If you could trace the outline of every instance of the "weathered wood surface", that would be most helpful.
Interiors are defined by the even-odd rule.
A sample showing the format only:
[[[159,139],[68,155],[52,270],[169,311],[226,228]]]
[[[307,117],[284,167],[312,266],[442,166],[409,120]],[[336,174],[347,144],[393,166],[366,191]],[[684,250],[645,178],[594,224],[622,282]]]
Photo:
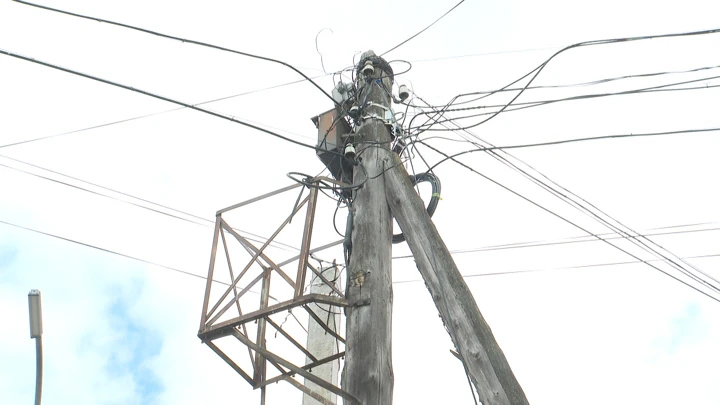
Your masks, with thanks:
[[[528,403],[524,393],[513,373],[489,326],[483,317],[469,289],[427,212],[422,201],[415,191],[409,177],[398,156],[390,151],[381,150],[385,167],[392,168],[385,173],[386,197],[394,217],[401,229],[412,252],[419,270],[454,344],[463,360],[469,375],[478,392],[480,401],[485,405],[523,405]]]
[[[354,224],[352,234],[352,255],[349,266],[347,296],[349,301],[370,299],[370,305],[347,308],[346,343],[346,359],[342,379],[343,389],[361,400],[363,405],[391,405],[394,380],[392,368],[391,343],[392,299],[391,258],[392,218],[385,197],[384,179],[382,175],[383,167],[376,141],[389,137],[383,121],[368,117],[358,129],[356,137],[358,155],[369,177],[362,187],[356,192],[352,208],[354,212]],[[367,93],[367,102],[389,106],[389,96],[377,85],[370,81],[361,95],[361,100]],[[359,184],[367,179],[360,167],[354,168],[353,184]],[[381,108],[371,105],[365,108],[365,114],[385,114]],[[390,89],[392,84],[389,79],[384,79]]]

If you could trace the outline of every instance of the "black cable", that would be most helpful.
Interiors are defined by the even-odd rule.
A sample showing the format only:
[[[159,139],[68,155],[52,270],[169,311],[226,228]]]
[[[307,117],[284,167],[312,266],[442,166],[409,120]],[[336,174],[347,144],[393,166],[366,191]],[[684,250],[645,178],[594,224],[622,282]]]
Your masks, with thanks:
[[[291,172],[287,174],[290,179],[305,186],[306,187],[311,188],[331,190],[356,190],[361,188],[368,180],[367,172],[363,164],[360,161],[358,164],[365,174],[364,179],[360,184],[343,186],[332,183],[328,184],[328,182],[324,180],[319,180],[315,185],[315,178],[309,175],[297,172]],[[293,176],[299,176],[303,178],[297,178]]]
[[[466,0],[462,0],[454,6],[449,10],[423,29],[407,39],[403,41],[397,45],[381,54],[380,56],[383,56],[388,53],[394,50],[408,42],[424,32],[435,24],[451,12]]]
[[[412,64],[410,61],[404,60],[393,60],[386,63],[391,64],[397,62],[404,63],[408,65],[408,67],[406,70],[399,72],[401,73],[395,73],[395,71],[393,76],[398,76],[404,74],[408,72],[412,69]]]
[[[132,256],[86,243],[64,237],[49,233],[1,220],[0,223],[10,226],[58,239],[76,244],[98,250],[108,253],[127,258],[147,264],[173,271],[198,278],[207,280],[207,277],[179,269]],[[212,279],[213,282],[225,285],[230,287],[231,284]]]
[[[566,270],[586,268],[612,266],[632,264],[641,264],[651,262],[662,262],[662,259],[653,259],[655,260],[642,261],[644,260],[617,262],[613,262],[583,265],[561,267],[551,268],[535,269],[519,270],[503,271],[462,275],[463,278],[468,278],[488,276],[502,275],[519,274],[539,272],[558,270]],[[681,257],[683,260],[715,257],[720,257],[720,253],[716,254],[711,254]],[[420,282],[424,280],[418,279],[415,280],[393,281],[392,284],[400,284]]]
[[[490,151],[490,155],[506,165],[517,171],[544,189],[576,209],[596,220],[609,229],[620,235],[624,235],[631,242],[642,249],[655,256],[660,257],[672,264],[674,268],[697,282],[706,286],[716,291],[720,292],[720,288],[680,265],[673,259],[649,246],[641,238],[635,237],[639,234],[632,230],[585,200],[559,185],[540,173],[538,173],[556,186],[562,188],[566,193],[571,195],[598,211],[603,215],[626,229],[622,229],[603,218],[595,212],[549,185],[528,173],[494,151]],[[682,262],[715,283],[720,283],[719,281],[691,264],[679,259]],[[665,251],[668,255],[677,257],[666,249],[655,242],[645,238],[650,243]],[[518,159],[506,152],[502,152],[515,159]],[[537,172],[538,171],[520,160],[524,164]],[[614,247],[616,246],[608,242],[607,243]],[[597,235],[593,235],[597,238],[600,239]],[[619,249],[626,253],[623,249]]]
[[[345,235],[341,233],[340,232],[337,227],[336,221],[336,217],[340,207],[340,203],[338,203],[334,212],[333,217],[333,221],[332,219],[334,229],[337,234],[341,237],[345,238]]]
[[[505,244],[457,250],[448,250],[453,255],[513,249],[552,246],[600,241],[600,240],[588,235],[587,236],[571,237],[558,240],[547,240],[509,243]],[[720,226],[715,228],[675,231],[652,233],[638,233],[634,236],[625,236],[616,232],[600,234],[595,235],[606,239],[629,239],[641,237],[646,239],[650,236],[661,236],[700,232],[711,231],[720,231]],[[415,257],[412,255],[406,255],[402,256],[395,256],[391,259],[409,259]],[[663,228],[654,228],[657,229],[665,229]]]
[[[681,91],[700,90],[720,87],[720,85],[709,85],[692,87],[674,88],[666,88],[669,87],[716,79],[720,78],[720,75],[692,80],[642,88],[617,92],[589,94],[567,97],[558,99],[531,101],[519,103],[514,103],[515,108],[508,108],[503,111],[504,113],[561,102],[582,100],[607,97],[651,93],[660,92]],[[454,131],[457,129],[434,129],[429,127],[446,122],[452,122],[487,115],[495,114],[494,110],[493,112],[489,112],[449,118],[442,120],[435,119],[428,127],[423,129],[423,125],[427,126],[427,122],[418,127],[409,127],[408,131],[415,129],[422,129],[422,131]],[[486,105],[482,106],[467,107],[452,109],[446,109],[445,112],[474,110],[475,109],[486,109],[503,107],[505,105]],[[422,112],[414,116],[430,115],[433,112]]]
[[[576,43],[565,47],[555,53],[537,67],[526,74],[498,90],[496,92],[501,91],[511,86],[532,75],[530,79],[514,97],[498,111],[486,119],[472,125],[461,128],[468,129],[475,127],[484,123],[495,117],[512,104],[532,83],[547,64],[560,54],[570,49],[587,46],[610,44],[624,42],[676,37],[714,34],[720,32],[720,28],[707,30],[679,33],[665,34],[644,36],[630,37],[610,39],[587,41]],[[477,93],[463,93],[452,98],[445,108],[449,108],[457,99],[471,95],[475,95]],[[494,92],[487,95],[496,94]]]
[[[637,260],[642,261],[651,267],[702,294],[720,303],[720,299],[714,297],[683,280],[682,280],[662,269],[649,263],[648,261],[644,261],[635,255],[624,249],[618,246],[614,245],[610,242],[599,237],[593,233],[579,225],[560,215],[535,202],[502,184],[494,180],[452,157],[437,149],[426,144],[424,145],[438,153],[443,155],[447,158],[478,175],[505,189],[558,218],[588,234],[593,236],[601,240],[607,244],[615,248]]]
[[[645,238],[648,242],[667,252],[666,255],[656,250],[646,244],[643,240],[636,237],[638,233],[629,228],[585,200],[551,180],[526,163],[505,151],[503,153],[519,161],[542,176],[556,186],[562,188],[564,192],[573,196],[598,211],[603,215],[618,224],[620,227],[613,224],[579,202],[574,200],[541,180],[533,176],[522,169],[496,152],[492,151],[488,153],[494,158],[511,168],[519,172],[542,188],[583,213],[598,221],[609,229],[621,235],[625,235],[634,244],[644,250],[671,263],[674,268],[695,281],[715,291],[720,292],[720,288],[677,263],[674,259],[667,257],[668,255],[678,257],[666,249],[655,242]],[[677,259],[715,283],[720,283],[719,281],[691,264],[686,262],[681,259]],[[467,130],[462,130],[477,139],[491,146],[493,145],[481,139]],[[607,243],[626,253],[627,252],[604,240]],[[480,146],[476,142],[469,141],[475,145]],[[596,234],[592,236],[600,239]],[[425,102],[422,98],[418,97],[421,101]]]
[[[164,114],[184,109],[187,107],[180,107],[167,110],[138,116],[84,128],[56,134],[25,140],[3,145],[0,145],[0,148],[10,147],[18,145],[47,139],[95,129],[127,122]],[[192,104],[195,105],[203,105],[238,97],[277,88],[299,83],[306,81],[302,79],[249,91],[213,99]],[[327,74],[313,77],[315,79],[327,76]]]
[[[131,202],[118,199],[114,197],[91,190],[86,188],[61,181],[30,172],[10,166],[4,164],[0,164],[0,167],[3,167],[46,180],[70,187],[93,194],[111,199],[122,202],[157,213],[177,219],[199,225],[205,226],[205,224],[156,209]]]
[[[526,90],[550,89],[580,87],[587,87],[617,81],[636,78],[642,78],[669,75],[691,73],[707,70],[718,69],[720,65],[708,66],[684,70],[655,72],[647,73],[633,74],[595,80],[587,82],[557,85],[549,85],[529,86]],[[488,91],[482,91],[473,93],[479,95],[488,95],[506,92],[519,91],[523,88],[515,88],[506,88]],[[476,99],[453,103],[453,105],[459,105],[471,103],[485,97],[481,97]],[[419,106],[417,108],[442,108],[447,105],[429,105],[427,107]]]
[[[448,155],[430,168],[434,169],[440,164],[446,161],[468,153],[524,148],[546,146],[589,141],[619,138],[644,137],[653,136],[671,135],[689,133],[698,133],[720,131],[720,128],[706,128],[702,129],[691,129],[671,131],[632,134],[624,134],[608,135],[595,137],[575,138],[571,139],[545,142],[538,143],[487,147],[481,147],[476,149],[468,150],[451,155]],[[422,141],[417,142],[429,147],[428,144]]]
[[[148,207],[94,191],[75,185],[54,179],[13,167],[1,164],[1,166],[56,183],[70,187],[93,194],[131,205],[178,219],[195,224],[203,226],[208,226],[215,223],[215,221],[205,218],[142,198],[117,190],[100,185],[96,183],[90,182],[49,169],[34,164],[10,157],[1,154],[0,157],[17,162],[58,175],[95,187],[132,198],[136,200],[151,204],[168,210],[206,222],[204,223],[194,221]],[[268,241],[265,237],[235,228],[231,229],[260,239],[248,238],[248,240],[261,243]],[[273,244],[280,245],[298,251],[296,247],[273,240]],[[274,247],[282,249],[282,247],[276,246]]]
[[[180,101],[162,96],[108,80],[55,65],[29,57],[23,56],[0,48],[0,52],[9,56],[38,64],[86,78],[142,94],[201,112],[239,124],[268,134],[294,144],[300,146],[314,150],[321,150],[320,148],[300,142],[277,133],[249,123],[235,119],[234,117],[228,116],[208,110]],[[339,154],[335,152],[322,150],[325,152],[333,154]]]
[[[424,182],[430,182],[432,187],[432,197],[426,209],[429,216],[432,217],[436,209],[440,199],[441,191],[441,184],[439,178],[431,172],[426,172],[411,176],[411,180],[414,185]],[[392,243],[395,244],[401,243],[405,241],[405,235],[402,233],[392,235]]]
[[[126,28],[133,30],[183,42],[232,53],[244,56],[279,64],[287,67],[299,74],[306,80],[310,82],[335,104],[335,99],[309,77],[293,66],[285,62],[278,60],[248,53],[210,44],[189,39],[181,38],[129,25],[95,17],[87,16],[41,5],[19,0],[13,0],[14,1],[26,5],[85,19],[96,21]]]

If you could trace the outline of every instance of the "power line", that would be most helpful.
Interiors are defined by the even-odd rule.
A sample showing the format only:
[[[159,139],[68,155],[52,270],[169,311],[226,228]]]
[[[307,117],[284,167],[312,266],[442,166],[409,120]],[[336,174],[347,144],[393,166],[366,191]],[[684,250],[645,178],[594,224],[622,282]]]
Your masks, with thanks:
[[[388,53],[396,49],[418,36],[431,27],[455,9],[462,4],[466,0],[462,0],[459,2],[449,10],[423,29],[410,37],[403,41],[397,45],[381,54],[380,56],[383,56]]]
[[[618,81],[630,79],[644,78],[679,74],[694,73],[706,70],[720,69],[720,65],[714,65],[682,70],[666,71],[646,73],[634,74],[598,79],[592,81],[567,84],[528,86],[525,90],[555,89],[559,88],[586,87]],[[516,87],[512,88],[505,88],[486,91],[479,91],[472,94],[478,95],[491,95],[506,92],[520,91],[523,87]],[[453,103],[453,105],[461,105],[471,103],[486,97],[480,97],[475,99]],[[415,105],[414,106],[422,109],[427,108],[442,108],[447,105],[437,106],[430,105],[426,107]],[[444,111],[451,111],[449,108]]]
[[[460,129],[470,129],[484,123],[497,116],[512,104],[533,82],[547,65],[551,61],[557,56],[568,50],[581,47],[630,42],[654,39],[678,37],[705,35],[719,33],[720,28],[707,30],[678,33],[631,37],[586,41],[573,44],[565,47],[555,53],[537,67],[526,74],[503,87],[495,92],[485,95],[488,96],[504,90],[526,78],[531,77],[528,81],[514,97],[498,111],[491,115],[487,118],[475,124],[463,127]],[[452,98],[438,114],[442,115],[445,108],[448,108],[459,98],[478,94],[476,92],[460,94]]]
[[[492,157],[521,174],[539,186],[564,202],[605,226],[609,229],[620,234],[624,234],[633,244],[649,253],[670,261],[677,270],[699,283],[719,292],[720,288],[710,282],[720,283],[719,281],[691,264],[684,261],[657,243],[645,238],[647,242],[666,252],[667,256],[647,245],[637,233],[587,201],[558,184],[528,164],[507,152],[503,150],[502,153],[517,161],[546,179],[551,185],[543,181],[517,166],[517,165],[495,151],[488,152]],[[491,147],[495,145],[481,139],[466,129],[461,130]],[[625,250],[603,239],[604,242],[633,257],[639,259]],[[696,272],[687,269],[668,257],[673,256]],[[554,214],[560,218],[582,230],[584,230],[560,215]],[[452,160],[477,173],[476,171],[453,158]],[[674,277],[658,268],[655,268],[669,276]],[[588,232],[592,236],[601,240],[598,236]],[[467,140],[474,145],[481,146],[477,143]],[[568,195],[575,197],[578,201],[571,199]],[[697,274],[700,274],[711,281],[702,278]],[[443,155],[448,156],[442,152],[435,150]],[[553,185],[564,191],[557,190]],[[418,97],[421,101],[425,102],[422,98]],[[442,126],[447,127],[443,122]],[[610,219],[609,222],[605,217]]]
[[[579,210],[586,215],[596,220],[611,230],[627,237],[633,244],[647,252],[670,262],[674,268],[693,280],[715,291],[720,292],[720,288],[715,284],[720,282],[691,264],[679,258],[657,243],[645,238],[651,244],[666,252],[666,255],[654,249],[644,242],[642,236],[587,201],[561,186],[523,161],[503,150],[502,153],[521,163],[530,169],[564,191],[560,191],[529,173],[493,150],[489,152],[491,156],[507,166],[517,171],[537,185],[559,198],[570,206]],[[549,212],[598,239],[638,260],[638,257],[598,236],[587,231],[563,217],[545,209]],[[655,266],[648,264],[652,267],[702,293],[701,291]],[[460,129],[482,142],[494,148],[494,145],[480,138],[466,129]],[[672,256],[695,271],[694,273],[667,256]],[[480,175],[477,171],[453,158],[453,161]],[[539,207],[544,208],[531,200],[516,193],[514,193]],[[447,157],[448,155],[436,149],[431,148],[437,152]],[[472,145],[481,146],[477,143],[468,140]],[[574,200],[566,195],[566,193],[580,201]],[[703,279],[698,273],[710,280]],[[609,218],[614,224],[609,221],[603,217]],[[487,176],[482,176],[490,180]],[[589,205],[592,209],[585,206]]]
[[[515,50],[499,51],[487,52],[470,54],[462,55],[457,55],[440,57],[424,59],[413,60],[410,62],[414,63],[431,62],[436,61],[467,58],[481,56],[487,56],[507,54],[529,52],[545,50],[556,49],[561,48],[561,46],[550,46],[552,47],[535,48]]]
[[[616,92],[587,94],[567,97],[556,99],[531,101],[519,103],[514,103],[515,108],[507,108],[502,112],[505,113],[561,102],[570,101],[575,101],[598,98],[660,92],[681,91],[702,90],[720,87],[720,85],[708,85],[691,87],[673,88],[668,88],[670,87],[716,79],[720,78],[720,76],[713,76],[703,78],[654,86]],[[481,116],[494,114],[494,111],[456,117],[448,118],[441,120],[434,118],[432,123],[428,125],[428,121],[417,127],[408,127],[408,131],[415,129],[425,131],[455,131],[455,129],[449,128],[442,129],[436,128],[430,128],[434,125],[446,122],[452,122]],[[443,112],[464,111],[482,109],[499,108],[505,106],[504,105],[487,105],[457,108],[448,108]],[[417,113],[411,121],[420,116],[433,114],[433,111]],[[423,129],[424,126],[428,127]]]
[[[109,126],[150,117],[164,114],[185,109],[185,106],[138,116],[79,129],[61,133],[44,136],[3,145],[0,145],[0,148],[4,148],[52,138],[72,134]],[[193,104],[196,105],[203,105],[226,100],[242,96],[260,92],[299,83],[304,82],[306,79],[302,79],[271,86],[214,99]],[[329,75],[321,75],[315,76],[312,79],[316,79],[328,76]]]
[[[522,248],[540,247],[582,243],[591,242],[597,242],[601,240],[594,237],[589,236],[582,236],[551,240],[543,240],[524,242],[519,242],[465,249],[450,250],[450,253],[455,255],[462,254]],[[641,237],[646,238],[650,236],[661,236],[712,231],[719,231],[720,227],[713,227],[713,228],[681,230],[662,232],[647,232],[639,233],[634,236],[624,236],[614,232],[612,233],[596,234],[595,236],[610,240],[619,239],[629,239],[633,237]],[[670,227],[656,228],[650,230],[656,230],[710,224],[719,224],[715,222],[707,222],[709,223],[696,224],[678,225]],[[407,259],[415,257],[411,255],[394,256],[392,259]]]
[[[161,264],[94,245],[31,228],[15,224],[1,219],[0,223],[17,228],[61,240],[101,251],[147,264],[201,279],[207,280],[207,277],[173,267]],[[462,275],[465,278],[499,275],[518,274],[535,272],[593,267],[611,266],[627,264],[641,263],[644,261],[627,261],[625,262],[617,262],[597,264],[563,267],[542,269],[520,270]],[[720,257],[720,254],[710,254],[684,257],[681,259],[690,259],[714,257]],[[393,284],[398,284],[419,282],[423,280],[408,280],[404,281],[394,281]],[[213,279],[212,281],[224,285],[229,286],[232,284]],[[658,259],[644,262],[649,262],[664,261]]]
[[[456,153],[452,155],[447,155],[437,163],[432,166],[430,170],[434,169],[442,163],[448,160],[452,160],[459,156],[471,153],[524,148],[547,146],[581,142],[620,138],[644,137],[655,136],[683,134],[690,133],[699,133],[720,131],[720,127],[716,128],[688,129],[681,130],[657,132],[621,134],[609,135],[593,137],[575,138],[563,140],[552,141],[528,144],[523,144],[502,146],[482,147],[461,152]],[[425,141],[418,141],[417,142],[430,147]]]
[[[323,89],[309,77],[293,66],[285,62],[270,58],[219,46],[189,39],[177,37],[125,24],[90,16],[83,15],[49,7],[19,0],[13,0],[13,1],[38,8],[85,19],[101,22],[161,37],[176,40],[182,42],[210,48],[240,55],[248,57],[262,60],[282,65],[289,68],[302,76],[303,78],[311,83],[335,104],[337,104],[333,97]]]
[[[75,177],[71,176],[24,161],[6,156],[0,154],[0,157],[17,162],[61,176],[95,187],[102,189],[160,207],[167,210],[197,219],[204,222],[204,223],[189,219],[147,206],[118,198],[82,187],[55,179],[10,166],[0,164],[0,166],[49,181],[62,185],[127,204],[153,212],[157,213],[205,227],[211,226],[215,221],[193,214],[183,211],[123,192]],[[249,237],[248,239],[255,242],[263,243],[268,239],[259,235],[235,228],[234,230],[260,239],[256,239]],[[277,241],[273,241],[272,245],[278,248],[287,250],[288,247],[294,251],[300,251],[296,247]]]
[[[476,174],[511,192],[512,193],[571,225],[590,235],[597,237],[597,235],[564,217],[554,212],[523,195],[494,180],[465,164],[437,149],[429,145],[425,144],[429,148]],[[645,263],[662,273],[668,276],[702,294],[720,303],[720,299],[716,298],[668,272],[646,261]],[[606,240],[602,241],[637,260],[641,260],[640,258],[626,250]],[[714,290],[718,290],[718,287],[706,285]],[[682,273],[692,278],[691,274]]]
[[[135,92],[158,99],[165,101],[220,118],[266,133],[296,145],[311,149],[316,151],[321,149],[320,148],[301,142],[261,127],[234,118],[234,117],[215,112],[184,102],[159,95],[153,93],[98,77],[94,76],[46,62],[33,58],[20,55],[0,48],[0,52],[12,57],[24,60],[62,71],[93,80]],[[326,151],[323,152],[343,156],[342,154],[331,151]]]
[[[463,275],[463,278],[469,278],[489,276],[502,275],[520,274],[551,271],[558,270],[566,270],[586,268],[624,265],[633,264],[638,264],[652,262],[667,262],[667,260],[661,259],[656,259],[647,261],[639,260],[633,261],[613,262],[592,264],[549,268],[516,270],[469,274]],[[720,257],[720,253],[716,254],[711,254],[691,256],[682,257],[684,260],[716,257]],[[393,281],[393,284],[398,284],[420,282],[424,280],[416,280]]]
[[[190,276],[207,280],[207,277],[183,270],[136,257],[87,243],[45,232],[35,229],[0,220],[0,223],[28,231],[76,244],[98,250],[104,252],[130,259],[147,264],[173,271]],[[229,286],[231,284],[212,279],[213,282]]]

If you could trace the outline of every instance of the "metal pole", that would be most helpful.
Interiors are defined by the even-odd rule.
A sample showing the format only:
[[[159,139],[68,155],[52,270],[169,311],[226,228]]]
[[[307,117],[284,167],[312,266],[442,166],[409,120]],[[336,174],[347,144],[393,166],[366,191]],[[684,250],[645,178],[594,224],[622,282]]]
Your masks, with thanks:
[[[42,388],[43,368],[43,360],[42,341],[42,337],[38,337],[36,340],[36,377],[35,400],[35,405],[40,405],[41,403]]]
[[[43,366],[42,343],[42,321],[41,298],[40,290],[31,290],[28,295],[29,314],[31,338],[36,339],[36,380],[35,401],[35,405],[40,405],[41,403]]]

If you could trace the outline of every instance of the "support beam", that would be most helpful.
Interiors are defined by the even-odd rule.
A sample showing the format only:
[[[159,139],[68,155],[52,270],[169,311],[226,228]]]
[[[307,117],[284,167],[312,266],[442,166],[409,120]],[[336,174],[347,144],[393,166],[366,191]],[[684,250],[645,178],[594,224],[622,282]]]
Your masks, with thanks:
[[[377,148],[383,157],[384,167],[391,168],[384,174],[387,201],[397,222],[406,238],[420,272],[453,342],[484,405],[524,405],[528,402],[491,330],[479,310],[474,298],[430,218],[422,201],[413,188],[410,178],[397,155],[389,151]]]

